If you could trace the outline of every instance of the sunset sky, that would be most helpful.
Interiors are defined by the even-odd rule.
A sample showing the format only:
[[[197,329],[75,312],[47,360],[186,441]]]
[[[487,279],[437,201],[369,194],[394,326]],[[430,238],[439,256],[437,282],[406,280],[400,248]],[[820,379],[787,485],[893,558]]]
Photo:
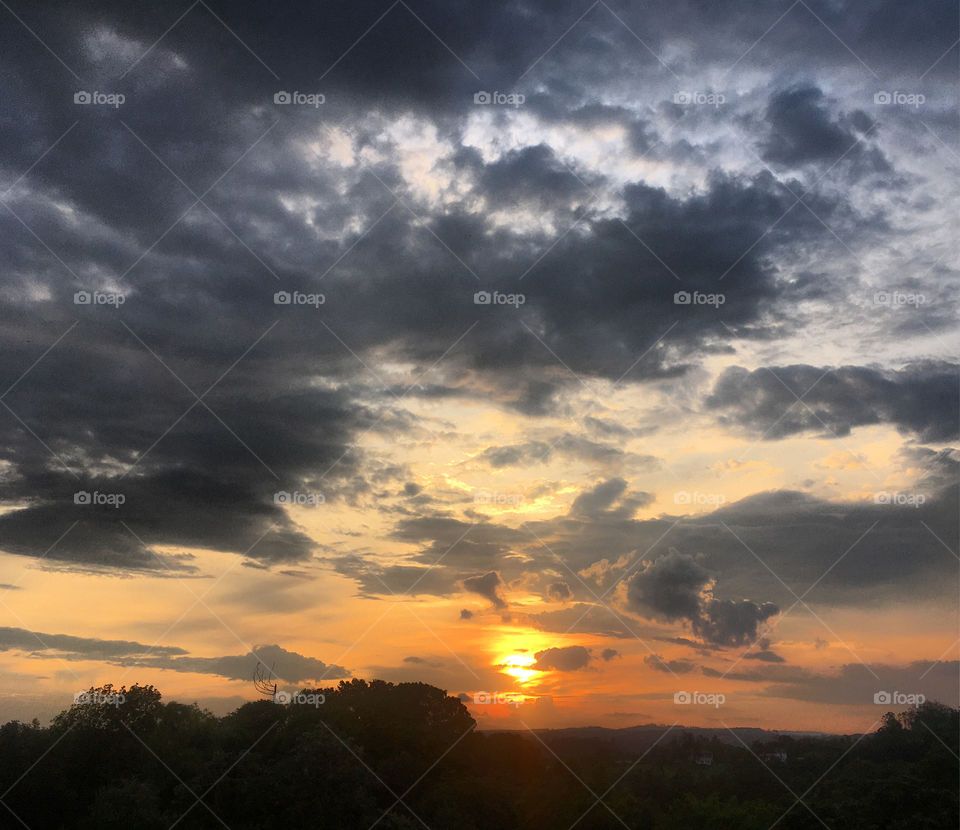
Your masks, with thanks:
[[[960,703],[958,589],[958,11],[956,3],[828,2],[395,2],[240,4],[223,2],[30,4],[2,4],[0,380],[0,720],[52,717],[89,685],[154,683],[166,696],[224,712],[258,696],[251,679],[259,658],[284,688],[328,686],[350,677],[428,682],[462,698],[482,728],[687,724],[852,732],[874,729],[888,692]],[[680,692],[722,695],[722,703],[676,703]]]

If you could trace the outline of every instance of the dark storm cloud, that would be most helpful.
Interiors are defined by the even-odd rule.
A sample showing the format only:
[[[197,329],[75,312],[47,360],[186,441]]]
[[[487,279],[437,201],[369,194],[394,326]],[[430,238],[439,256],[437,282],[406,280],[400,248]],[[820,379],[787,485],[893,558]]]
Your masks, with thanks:
[[[536,662],[532,667],[538,670],[575,671],[588,667],[591,657],[591,650],[582,646],[569,646],[567,647],[553,647],[535,653]]]
[[[706,602],[699,618],[693,620],[693,631],[710,644],[725,646],[739,646],[753,642],[756,638],[759,625],[779,613],[778,605],[770,602],[765,602],[758,604],[746,599],[737,601],[711,599]]]
[[[669,622],[680,620],[692,620],[699,617],[703,591],[710,579],[709,574],[692,556],[682,554],[673,549],[669,553],[650,562],[628,582],[628,600],[632,607]]]
[[[508,153],[498,161],[488,165],[478,167],[479,183],[488,198],[498,203],[517,204],[530,203],[535,207],[552,207],[559,202],[582,201],[583,185],[571,171],[557,160],[552,149],[542,144]]]
[[[815,161],[837,162],[842,157],[846,163],[855,162],[867,153],[874,172],[887,172],[891,168],[878,150],[864,151],[859,143],[861,136],[873,127],[873,121],[860,109],[841,119],[833,118],[823,92],[815,86],[799,86],[777,92],[771,99],[766,111],[766,118],[769,123],[769,135],[763,146],[763,157],[774,164],[792,167]]]
[[[759,625],[780,611],[775,604],[768,602],[757,604],[750,600],[720,600],[713,596],[713,582],[708,571],[691,556],[672,550],[667,554],[647,562],[627,583],[627,601],[631,610],[644,616],[671,622],[682,620],[689,623],[693,632],[708,644],[720,646],[739,646],[753,642],[757,638]]]
[[[854,427],[888,422],[904,433],[914,433],[925,441],[946,441],[955,439],[958,433],[957,383],[959,366],[953,363],[931,361],[909,365],[897,370],[849,366],[833,369],[802,365],[767,367],[750,371],[741,367],[730,367],[722,373],[706,402],[707,408],[718,411],[722,423],[742,428],[771,440],[807,431],[846,436]]]

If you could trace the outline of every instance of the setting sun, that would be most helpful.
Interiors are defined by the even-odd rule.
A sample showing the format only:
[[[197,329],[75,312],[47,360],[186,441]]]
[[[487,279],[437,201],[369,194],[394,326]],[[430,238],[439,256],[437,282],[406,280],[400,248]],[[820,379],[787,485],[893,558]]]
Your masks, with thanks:
[[[542,673],[538,670],[531,668],[537,661],[533,656],[526,654],[513,654],[504,658],[498,662],[498,666],[505,673],[516,679],[518,683],[523,684],[527,683],[534,679]]]

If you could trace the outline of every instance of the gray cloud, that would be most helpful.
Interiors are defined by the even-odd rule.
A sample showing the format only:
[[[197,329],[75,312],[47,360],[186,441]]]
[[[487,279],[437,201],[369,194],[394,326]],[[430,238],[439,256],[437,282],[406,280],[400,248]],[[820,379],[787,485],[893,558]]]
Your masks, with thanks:
[[[573,594],[568,584],[563,581],[556,581],[548,585],[546,591],[548,597],[553,600],[560,601],[565,601],[571,598]]]
[[[847,436],[853,427],[889,422],[905,433],[916,433],[923,441],[945,441],[955,439],[958,433],[958,415],[956,392],[959,367],[953,363],[927,362],[909,365],[898,371],[849,366],[832,369],[801,365],[763,368],[749,371],[740,367],[730,367],[723,372],[706,402],[707,408],[719,411],[721,421],[773,440],[806,431]]]
[[[646,616],[672,622],[680,620],[689,622],[694,633],[710,644],[721,646],[738,646],[752,642],[757,638],[759,625],[780,611],[774,603],[766,602],[758,604],[746,599],[737,601],[716,599],[713,595],[713,582],[708,571],[691,556],[672,549],[669,553],[647,562],[627,583],[627,600],[631,609]]]
[[[109,640],[32,632],[25,629],[0,627],[0,651],[23,651],[35,657],[52,658],[70,661],[99,660],[115,665],[171,670],[179,672],[215,675],[235,680],[252,680],[258,662],[262,662],[275,678],[292,682],[349,677],[350,673],[341,666],[327,664],[320,660],[289,651],[278,645],[257,645],[246,655],[211,657],[191,657],[185,649],[172,646],[151,646],[133,641]]]
[[[502,609],[506,608],[507,604],[501,595],[503,584],[499,574],[494,570],[482,575],[469,577],[463,580],[463,586],[465,590],[478,594],[488,599],[495,608]]]

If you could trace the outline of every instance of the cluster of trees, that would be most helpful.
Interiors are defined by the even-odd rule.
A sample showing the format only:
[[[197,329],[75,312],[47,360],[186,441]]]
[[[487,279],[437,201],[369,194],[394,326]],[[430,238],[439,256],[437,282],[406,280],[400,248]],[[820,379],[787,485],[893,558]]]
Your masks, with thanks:
[[[900,715],[887,714],[879,731],[867,736],[798,739],[783,737],[750,748],[686,733],[661,741],[640,760],[611,743],[595,739],[567,739],[552,746],[548,736],[480,732],[460,700],[426,684],[352,680],[330,689],[304,689],[298,703],[253,702],[220,719],[194,705],[163,701],[153,686],[91,689],[88,699],[57,715],[50,727],[13,721],[0,727],[0,826],[59,829],[260,828],[295,826],[315,828],[404,830],[417,827],[477,829],[614,828],[767,830],[773,823],[786,830],[827,827],[878,830],[929,830],[960,827],[958,768],[960,710],[930,702]]]

